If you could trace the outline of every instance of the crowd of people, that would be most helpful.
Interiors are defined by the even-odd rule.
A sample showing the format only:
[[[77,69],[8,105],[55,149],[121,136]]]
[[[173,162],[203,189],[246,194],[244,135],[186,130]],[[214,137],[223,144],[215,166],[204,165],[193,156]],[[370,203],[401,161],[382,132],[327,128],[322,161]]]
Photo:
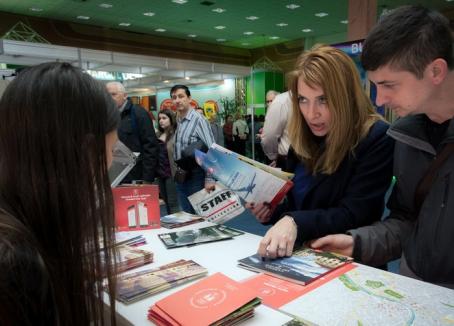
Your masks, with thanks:
[[[252,128],[240,113],[227,117],[221,132],[216,118],[209,121],[191,106],[191,91],[184,85],[175,85],[169,92],[177,111],[159,111],[157,136],[147,111],[131,103],[121,83],[102,84],[68,63],[47,63],[25,69],[10,83],[0,100],[0,223],[0,317],[3,325],[79,325],[115,323],[115,269],[113,201],[108,172],[117,137],[141,157],[124,182],[158,182],[169,212],[181,209],[194,212],[187,197],[199,190],[213,191],[216,180],[197,165],[194,158],[195,149],[205,151],[222,136],[225,146],[241,154],[247,154],[247,140],[261,146],[270,163],[294,174],[293,187],[283,202],[272,211],[268,203],[246,203],[252,214],[262,223],[274,224],[259,243],[258,254],[271,258],[291,255],[295,246],[303,244],[352,256],[358,261],[377,266],[401,257],[400,272],[405,275],[454,289],[453,229],[454,197],[452,192],[454,159],[454,78],[453,37],[448,20],[440,13],[418,6],[405,6],[385,14],[365,39],[361,60],[370,80],[377,88],[376,105],[385,105],[402,117],[390,126],[375,110],[363,88],[354,63],[343,51],[324,45],[317,45],[301,54],[289,76],[288,91],[281,94],[269,93],[270,106],[262,128]],[[389,215],[382,219],[385,194],[390,186],[392,175],[398,178],[388,202]],[[104,277],[110,295],[110,316],[104,314],[102,286]]]

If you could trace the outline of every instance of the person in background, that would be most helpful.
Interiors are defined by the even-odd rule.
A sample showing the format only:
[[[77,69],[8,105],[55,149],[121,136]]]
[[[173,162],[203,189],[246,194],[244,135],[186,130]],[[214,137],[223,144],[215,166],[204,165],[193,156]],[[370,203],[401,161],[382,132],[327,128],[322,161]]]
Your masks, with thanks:
[[[210,124],[211,129],[214,137],[215,143],[217,143],[219,145],[224,147],[224,141],[223,128],[218,124],[217,119],[217,114],[215,113],[213,113],[209,118],[208,120]]]
[[[195,149],[206,151],[214,142],[214,137],[209,124],[207,120],[194,110],[190,105],[191,99],[191,95],[187,86],[183,85],[174,85],[170,91],[170,95],[177,110],[178,125],[175,138],[174,155],[174,160],[177,165],[177,169],[175,173],[175,178],[177,190],[178,200],[182,209],[190,214],[195,212],[187,197],[202,189],[209,191],[213,190],[215,186],[215,181],[210,175],[206,175],[202,168],[195,162]]]
[[[285,168],[287,157],[289,146],[290,146],[288,132],[288,126],[291,120],[292,108],[291,92],[284,92],[286,93],[278,94],[270,103],[266,114],[261,136],[261,142],[262,148],[265,154],[271,162],[270,165],[274,167]]]
[[[175,175],[176,165],[173,159],[173,155],[175,140],[175,133],[177,126],[175,113],[169,109],[164,109],[158,113],[158,139],[160,147],[158,178],[161,196],[166,204],[167,215],[181,210],[179,206],[176,191],[176,187],[173,178]]]
[[[265,97],[265,107],[267,110],[275,98],[276,96],[280,94],[280,92],[273,90],[268,90]]]
[[[235,151],[234,141],[233,134],[233,119],[232,115],[226,115],[225,119],[225,123],[223,127],[223,131],[224,137],[225,147],[230,150]]]
[[[246,153],[246,141],[248,137],[249,131],[248,125],[244,119],[242,114],[238,112],[235,117],[236,117],[235,121],[233,124],[232,128],[232,132],[234,139],[235,151],[239,154],[244,156]]]
[[[258,115],[260,116],[256,116],[255,120],[254,129],[255,153],[255,160],[260,162],[265,163],[265,157],[261,144],[261,135],[263,127],[264,121],[264,116],[262,115]]]
[[[120,118],[115,104],[103,85],[78,68],[66,63],[52,62],[24,69],[8,86],[0,101],[0,325],[115,325],[115,280],[114,223],[113,200],[108,173]],[[103,298],[104,294],[103,280],[110,295],[110,311],[105,315]]]
[[[318,45],[301,55],[297,60],[295,69],[290,75],[290,87],[293,103],[292,120],[289,127],[290,147],[286,170],[295,174],[293,180],[294,186],[288,194],[286,201],[273,212],[266,203],[249,203],[248,207],[260,222],[274,224],[261,241],[258,251],[260,255],[272,258],[291,255],[296,241],[298,244],[324,235],[342,232],[352,228],[371,224],[381,218],[384,207],[384,196],[391,183],[392,167],[393,140],[385,134],[389,125],[375,112],[371,102],[362,87],[357,69],[350,57],[340,50],[324,45]]]
[[[404,6],[396,9],[383,17],[371,31],[365,41],[361,60],[370,80],[377,86],[377,106],[386,105],[402,117],[392,125],[388,134],[396,140],[394,159],[394,171],[397,181],[387,205],[391,213],[387,218],[370,226],[350,230],[345,234],[335,234],[312,242],[312,247],[345,253],[366,264],[380,265],[400,257],[400,274],[454,289],[454,257],[452,253],[454,222],[454,192],[452,188],[454,181],[454,157],[452,153],[454,146],[454,63],[452,30],[448,19],[438,12],[419,6]]]
[[[204,110],[202,107],[197,107],[195,110],[205,118],[206,118]]]
[[[108,91],[116,103],[121,115],[121,122],[118,131],[119,140],[124,143],[131,151],[140,153],[136,164],[130,172],[125,177],[122,182],[125,183],[132,183],[137,180],[147,183],[153,183],[158,169],[159,147],[152,121],[147,111],[141,107],[135,105],[127,98],[127,94],[123,85],[118,82],[109,82],[106,85]]]

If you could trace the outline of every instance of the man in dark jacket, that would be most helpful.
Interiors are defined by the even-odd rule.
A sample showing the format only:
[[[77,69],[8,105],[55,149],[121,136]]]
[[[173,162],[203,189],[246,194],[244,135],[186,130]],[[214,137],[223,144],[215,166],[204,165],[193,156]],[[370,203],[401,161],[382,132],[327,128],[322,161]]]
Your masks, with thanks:
[[[123,85],[118,82],[111,82],[106,85],[108,91],[116,103],[121,113],[121,121],[118,130],[118,134],[119,140],[125,144],[131,151],[140,153],[138,160],[135,166],[122,181],[124,183],[130,183],[134,180],[141,180],[149,184],[154,181],[158,165],[159,150],[158,143],[152,121],[146,110],[139,106],[134,105],[127,97],[127,94]]]
[[[340,234],[323,237],[313,242],[312,247],[342,253],[368,264],[379,265],[402,256],[400,270],[401,274],[454,289],[454,239],[453,235],[454,229],[454,155],[444,151],[454,143],[454,79],[453,38],[448,20],[439,13],[417,6],[400,7],[384,16],[367,37],[363,47],[362,64],[368,72],[368,77],[377,87],[377,106],[386,105],[402,117],[389,129],[388,134],[396,140],[394,156],[394,171],[397,181],[388,204],[391,213],[388,218],[372,225],[349,231],[347,235]],[[448,153],[446,160],[430,172],[433,163],[442,152]],[[433,176],[430,182],[420,182],[427,179],[426,175]]]

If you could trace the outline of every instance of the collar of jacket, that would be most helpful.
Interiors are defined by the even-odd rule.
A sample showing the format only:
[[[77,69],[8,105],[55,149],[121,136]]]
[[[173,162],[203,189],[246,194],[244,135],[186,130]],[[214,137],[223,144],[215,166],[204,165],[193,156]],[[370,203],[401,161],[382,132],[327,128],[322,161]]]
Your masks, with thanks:
[[[426,125],[427,117],[423,114],[418,114],[401,118],[395,121],[388,130],[387,134],[394,139],[417,149],[436,155],[436,151],[429,142],[426,135]],[[441,143],[454,142],[454,117],[450,122],[445,135]]]

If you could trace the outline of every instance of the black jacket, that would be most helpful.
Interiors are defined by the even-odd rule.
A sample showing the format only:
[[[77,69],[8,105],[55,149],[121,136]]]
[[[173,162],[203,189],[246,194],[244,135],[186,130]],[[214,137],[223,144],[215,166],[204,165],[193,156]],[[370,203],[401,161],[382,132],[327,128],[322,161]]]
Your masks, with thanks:
[[[149,182],[153,182],[158,169],[159,149],[158,141],[155,132],[152,121],[146,110],[139,106],[133,105],[131,101],[127,99],[127,103],[121,114],[121,120],[118,132],[119,139],[133,152],[141,152],[137,164],[123,180],[124,183],[128,183],[134,180],[143,180]],[[131,111],[134,107],[135,122],[132,120]]]
[[[348,154],[334,173],[330,175],[322,174],[315,175],[303,200],[300,207],[296,207],[291,190],[288,195],[286,203],[279,205],[273,215],[270,223],[274,223],[284,215],[291,215],[298,226],[298,240],[303,241],[320,237],[330,234],[343,233],[352,228],[371,224],[381,218],[384,208],[384,196],[391,183],[394,141],[386,135],[388,126],[385,122],[379,121],[372,126],[368,134],[358,145],[354,151],[354,155]],[[293,172],[299,162],[292,148],[290,148],[287,163],[287,172]]]

